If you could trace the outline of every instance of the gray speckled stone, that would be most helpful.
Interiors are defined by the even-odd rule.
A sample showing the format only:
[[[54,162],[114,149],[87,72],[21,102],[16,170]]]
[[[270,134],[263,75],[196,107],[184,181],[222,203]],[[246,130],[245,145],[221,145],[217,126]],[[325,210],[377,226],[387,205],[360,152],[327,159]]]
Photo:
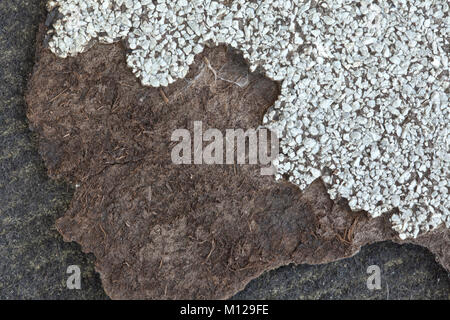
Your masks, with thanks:
[[[72,193],[67,186],[48,180],[33,138],[27,127],[23,95],[27,76],[32,69],[35,35],[38,23],[44,16],[43,0],[0,1],[0,188],[0,299],[106,299],[99,278],[93,269],[93,256],[83,254],[77,244],[64,242],[54,227],[54,221],[67,209]],[[405,299],[411,298],[432,299],[450,299],[450,276],[434,261],[434,257],[425,249],[411,245],[401,246],[385,242],[364,248],[361,253],[352,258],[321,266],[288,266],[266,273],[250,283],[244,291],[234,298],[273,299]],[[378,264],[382,271],[382,291],[369,291],[366,287],[366,267],[372,264]],[[67,266],[78,264],[82,270],[82,290],[68,290],[65,285]]]
[[[328,264],[315,266],[304,265],[298,266],[290,265],[264,274],[259,278],[251,282],[246,289],[235,296],[236,299],[446,299],[450,299],[450,281],[449,274],[434,261],[434,257],[428,250],[418,246],[410,245],[400,245],[389,242],[381,242],[363,248],[360,253],[351,258]],[[381,290],[367,290],[367,268],[371,265],[378,265],[381,270]]]
[[[71,198],[71,193],[66,186],[54,182],[48,179],[32,135],[29,131],[25,117],[25,106],[23,96],[27,77],[33,66],[34,41],[38,23],[44,16],[44,1],[36,0],[23,0],[11,1],[0,1],[0,154],[0,299],[66,299],[105,298],[98,274],[93,270],[93,258],[82,253],[78,245],[74,243],[64,243],[54,226],[55,219],[65,211]],[[67,290],[66,285],[66,268],[72,264],[80,265],[83,277],[82,290]]]

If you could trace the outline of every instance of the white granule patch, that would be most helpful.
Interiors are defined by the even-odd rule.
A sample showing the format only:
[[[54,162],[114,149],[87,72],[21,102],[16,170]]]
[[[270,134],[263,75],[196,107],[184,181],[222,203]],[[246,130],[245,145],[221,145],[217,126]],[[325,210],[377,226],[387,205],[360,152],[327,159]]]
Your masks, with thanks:
[[[365,210],[375,217],[396,209],[391,221],[400,238],[413,237],[443,225],[450,229],[449,198],[449,140],[450,122],[448,101],[449,91],[449,74],[448,63],[450,22],[448,0],[344,1],[279,1],[141,0],[57,0],[49,2],[49,9],[58,8],[62,18],[56,22],[49,45],[51,50],[60,57],[74,55],[88,49],[94,39],[108,44],[123,39],[129,48],[127,63],[144,85],[165,86],[186,75],[195,55],[201,52],[206,44],[226,44],[242,51],[252,71],[259,67],[270,79],[282,81],[281,95],[264,119],[264,125],[276,131],[280,138],[280,156],[275,162],[278,178],[286,177],[303,190],[320,176],[327,185],[331,198],[346,198],[352,210]]]

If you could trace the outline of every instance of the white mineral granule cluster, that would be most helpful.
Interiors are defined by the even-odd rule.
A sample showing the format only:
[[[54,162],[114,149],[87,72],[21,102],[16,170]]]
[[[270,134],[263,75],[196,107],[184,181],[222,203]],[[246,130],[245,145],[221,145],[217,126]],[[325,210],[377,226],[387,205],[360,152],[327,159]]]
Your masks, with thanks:
[[[447,0],[354,1],[350,0],[317,1],[273,0],[259,1],[161,0],[58,0],[49,2],[49,10],[57,8],[62,17],[55,24],[49,44],[51,50],[61,58],[84,52],[95,40],[105,44],[124,39],[130,51],[126,61],[143,85],[166,86],[185,76],[196,55],[207,45],[226,44],[242,51],[252,71],[259,67],[269,78],[282,82],[281,96],[265,116],[263,125],[275,131],[281,139],[279,157],[274,163],[277,169],[277,178],[286,177],[303,190],[317,178],[323,179],[332,198],[346,198],[352,210],[365,210],[375,217],[396,210],[390,221],[402,240],[441,226],[450,227],[449,202],[449,137],[450,123],[448,99],[449,93],[449,5]]]

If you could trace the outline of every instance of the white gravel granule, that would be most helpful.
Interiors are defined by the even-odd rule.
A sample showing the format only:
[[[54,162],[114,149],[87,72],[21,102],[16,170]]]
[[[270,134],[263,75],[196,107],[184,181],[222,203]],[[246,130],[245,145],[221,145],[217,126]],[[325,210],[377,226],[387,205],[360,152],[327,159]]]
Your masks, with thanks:
[[[276,131],[280,138],[280,156],[274,163],[277,168],[277,178],[286,177],[303,190],[320,176],[327,185],[331,198],[347,198],[351,209],[368,211],[374,218],[395,209],[391,222],[402,240],[444,225],[450,229],[449,196],[449,134],[450,128],[449,105],[449,5],[447,0],[356,1],[350,0],[316,1],[274,0],[259,1],[159,0],[55,0],[48,3],[50,10],[57,8],[62,16],[55,24],[49,44],[51,50],[62,58],[85,51],[97,39],[102,43],[111,43],[124,39],[130,50],[126,61],[143,85],[165,86],[186,75],[195,55],[201,52],[206,44],[226,44],[242,51],[252,71],[259,67],[269,78],[282,82],[281,95],[264,119],[264,125]]]

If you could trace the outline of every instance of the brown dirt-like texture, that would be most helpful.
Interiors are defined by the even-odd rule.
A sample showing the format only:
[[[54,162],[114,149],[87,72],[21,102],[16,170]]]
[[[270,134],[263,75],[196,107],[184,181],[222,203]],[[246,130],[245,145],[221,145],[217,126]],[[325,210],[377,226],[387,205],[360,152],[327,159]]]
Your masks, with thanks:
[[[162,90],[141,86],[125,63],[125,48],[121,45],[95,45],[85,53],[73,58],[59,59],[43,46],[43,26],[38,41],[36,63],[26,96],[30,126],[38,135],[40,151],[51,177],[78,185],[69,209],[57,222],[57,228],[66,241],[77,241],[85,252],[92,252],[96,258],[96,266],[107,294],[114,299],[136,298],[155,299],[224,299],[232,296],[265,271],[289,264],[318,264],[334,261],[354,255],[365,244],[386,240],[399,242],[386,217],[371,220],[365,212],[351,212],[344,201],[331,202],[322,181],[316,181],[303,193],[287,182],[276,182],[271,176],[261,176],[259,165],[177,165],[172,163],[171,152],[175,143],[170,141],[174,129],[186,128],[192,132],[194,121],[203,121],[203,130],[216,127],[220,130],[257,128],[267,108],[273,104],[279,92],[278,84],[256,73],[249,73],[247,66],[238,54],[224,47],[211,48],[196,57],[196,61],[187,77]],[[450,270],[450,233],[448,229],[441,229],[408,242],[424,246],[431,250],[444,268]],[[247,77],[249,82],[244,86],[238,86],[232,82]],[[206,61],[216,70],[225,81],[216,78]]]

